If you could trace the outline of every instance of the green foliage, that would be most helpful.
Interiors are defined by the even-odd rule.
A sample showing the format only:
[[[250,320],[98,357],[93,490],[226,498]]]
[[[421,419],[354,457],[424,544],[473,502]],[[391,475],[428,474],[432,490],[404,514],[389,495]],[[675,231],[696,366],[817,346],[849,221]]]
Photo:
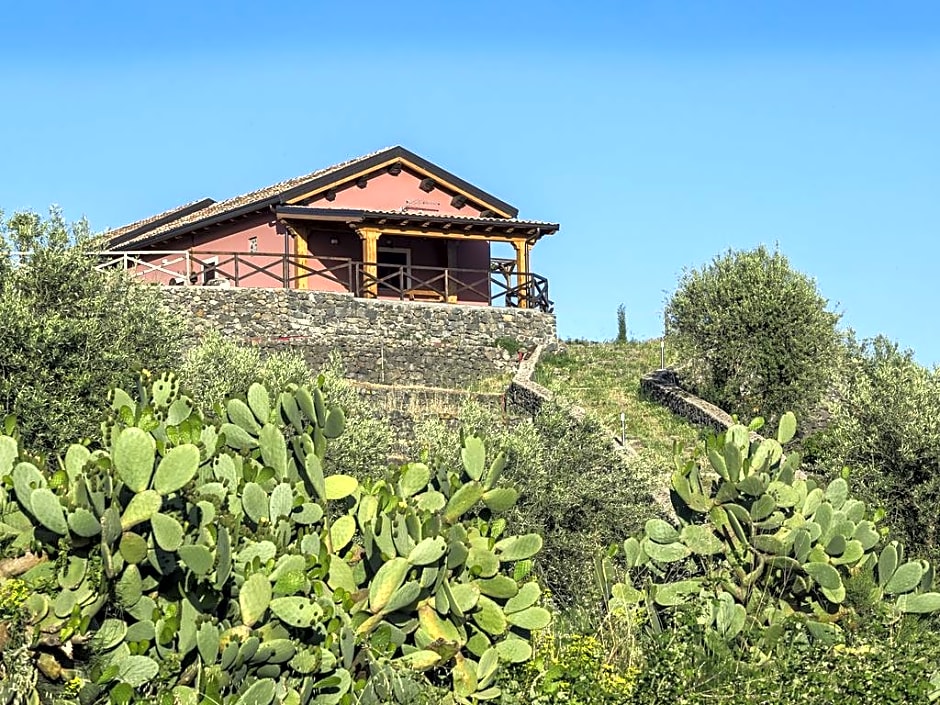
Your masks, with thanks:
[[[554,633],[547,632],[536,639],[534,659],[524,665],[507,670],[501,685],[506,696],[503,701],[532,703],[536,705],[549,705],[560,702],[577,703],[581,705],[625,705],[632,702],[640,670],[640,654],[635,641],[635,625],[621,620],[612,620],[603,624],[593,633],[583,634],[573,631],[555,629]]]
[[[617,330],[616,343],[623,344],[628,341],[626,311],[624,304],[619,304],[617,310]]]
[[[17,537],[11,547],[38,550],[51,558],[23,577],[33,590],[23,631],[34,650],[43,634],[57,634],[64,651],[87,642],[93,656],[81,690],[82,701],[126,702],[161,695],[161,702],[294,703],[412,702],[424,690],[446,685],[446,702],[467,704],[500,696],[496,681],[503,665],[530,659],[530,632],[548,626],[552,616],[539,605],[540,586],[513,578],[542,549],[540,536],[508,534],[502,513],[513,508],[501,480],[505,458],[488,459],[481,439],[466,436],[454,467],[409,464],[388,471],[383,478],[361,483],[349,475],[325,472],[327,439],[344,431],[345,413],[325,402],[321,388],[295,385],[273,397],[259,382],[252,385],[246,399],[229,399],[215,421],[207,421],[172,376],[145,377],[138,383],[138,399],[115,388],[108,419],[101,425],[101,447],[71,446],[58,470],[28,455],[12,436],[0,436],[0,536]]]
[[[910,351],[902,351],[886,338],[881,337],[860,343],[849,338],[835,379],[832,397],[828,404],[828,423],[806,445],[819,474],[834,475],[844,466],[851,466],[853,483],[866,500],[887,512],[886,522],[911,551],[935,559],[940,558],[940,516],[936,510],[940,500],[940,372],[929,370],[916,363]]]
[[[856,705],[927,703],[940,696],[936,675],[940,642],[935,631],[906,627],[917,622],[910,617],[893,633],[869,627],[853,635],[849,642],[832,647],[800,640],[798,632],[787,631],[770,659],[763,655],[748,661],[728,652],[716,652],[709,647],[706,629],[689,617],[659,634],[649,634],[640,641],[645,660],[630,704],[645,705],[674,702],[690,705],[721,703],[728,705],[759,705],[789,702],[822,705],[845,703]]]
[[[511,355],[515,356],[524,347],[517,339],[510,337],[499,337],[494,341],[494,345],[506,351]]]
[[[264,355],[257,346],[240,344],[212,329],[197,344],[186,352],[180,371],[181,383],[193,397],[201,400],[207,409],[242,390],[249,381],[260,381],[270,391],[283,389],[290,383],[301,384],[309,380],[311,373],[301,354],[289,350],[278,351]]]
[[[338,360],[334,357],[322,372],[324,394],[332,403],[346,412],[347,423],[346,432],[328,444],[326,459],[331,465],[360,479],[377,476],[387,465],[396,441],[386,420],[376,415],[363,398],[361,394],[345,376],[345,372]]]
[[[0,349],[0,417],[13,413],[19,417],[19,432],[28,447],[45,453],[63,446],[73,438],[93,435],[97,426],[94,400],[102,397],[111,385],[132,386],[138,369],[168,366],[178,360],[181,322],[161,308],[155,290],[137,284],[121,273],[96,271],[86,222],[67,224],[58,210],[53,209],[47,218],[26,211],[0,221]]]
[[[844,638],[843,623],[854,620],[857,611],[847,600],[847,580],[864,573],[874,577],[864,601],[875,606],[874,619],[895,620],[900,613],[924,613],[940,611],[940,593],[934,592],[934,569],[927,561],[905,560],[903,547],[896,542],[886,543],[863,502],[850,496],[847,482],[839,477],[825,488],[798,476],[800,457],[795,451],[784,457],[782,445],[796,434],[795,418],[789,412],[781,418],[776,438],[750,438],[750,429],[737,424],[707,444],[707,458],[684,462],[677,456],[671,496],[679,520],[677,527],[657,518],[647,521],[643,534],[623,543],[630,580],[610,586],[611,604],[615,610],[645,609],[657,629],[674,622],[676,613],[691,609],[705,627],[710,648],[716,651],[731,648],[767,650],[778,640],[786,621],[802,624],[813,641],[829,644]]]
[[[665,309],[667,334],[689,365],[688,380],[699,395],[744,420],[762,416],[773,421],[788,408],[804,414],[815,407],[830,378],[838,342],[836,327],[839,316],[826,309],[827,301],[819,294],[813,281],[790,267],[788,260],[780,252],[770,252],[762,246],[752,251],[728,251],[700,269],[686,269]]]
[[[655,509],[650,496],[652,471],[649,462],[638,460],[628,464],[624,455],[613,448],[605,430],[591,417],[576,421],[562,406],[546,404],[534,419],[516,422],[508,428],[496,410],[468,402],[461,411],[460,426],[467,431],[482,435],[491,449],[506,448],[508,464],[502,474],[521,492],[518,503],[507,515],[509,526],[520,533],[536,533],[544,538],[545,549],[535,567],[540,580],[550,589],[554,602],[561,605],[594,604],[599,596],[594,593],[593,581],[585,582],[585,576],[593,574],[594,556],[612,543],[619,543],[639,529]],[[438,420],[428,420],[416,429],[416,448],[432,461],[452,464],[458,461],[453,449],[457,447],[457,430]]]
[[[257,347],[241,344],[212,331],[186,353],[180,375],[183,386],[195,398],[202,399],[205,409],[211,409],[253,380],[260,381],[271,393],[292,383],[301,384],[310,379],[310,371],[301,354],[288,350],[263,355]],[[386,467],[393,444],[392,434],[387,424],[375,416],[356,389],[344,376],[344,369],[335,355],[321,372],[323,393],[335,406],[344,410],[347,420],[346,432],[333,439],[328,446],[326,460],[334,466],[358,478],[374,477]]]

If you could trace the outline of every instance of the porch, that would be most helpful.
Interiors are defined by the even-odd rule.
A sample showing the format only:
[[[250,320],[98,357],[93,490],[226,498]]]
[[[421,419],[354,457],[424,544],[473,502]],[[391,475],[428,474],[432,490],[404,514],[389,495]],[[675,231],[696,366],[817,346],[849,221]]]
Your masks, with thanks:
[[[164,285],[256,287],[346,292],[360,298],[370,298],[474,304],[515,308],[530,308],[551,313],[554,307],[549,295],[547,278],[536,273],[518,270],[519,261],[512,259],[491,259],[488,269],[478,269],[402,264],[385,261],[367,261],[344,257],[326,257],[307,252],[302,254],[259,252],[155,250],[94,251],[98,270],[116,269],[129,272],[147,281]]]

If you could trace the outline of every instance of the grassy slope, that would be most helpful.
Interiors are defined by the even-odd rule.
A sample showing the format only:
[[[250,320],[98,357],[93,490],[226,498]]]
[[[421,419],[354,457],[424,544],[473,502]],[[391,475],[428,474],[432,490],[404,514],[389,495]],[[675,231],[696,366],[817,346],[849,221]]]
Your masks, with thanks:
[[[534,376],[538,382],[596,415],[608,428],[619,434],[621,429],[620,413],[625,412],[627,440],[638,450],[646,449],[664,461],[671,461],[674,440],[689,448],[703,436],[699,429],[674,415],[664,407],[642,398],[639,388],[640,377],[660,366],[660,348],[658,340],[638,342],[634,341],[622,344],[591,342],[567,342],[565,353],[544,355]]]

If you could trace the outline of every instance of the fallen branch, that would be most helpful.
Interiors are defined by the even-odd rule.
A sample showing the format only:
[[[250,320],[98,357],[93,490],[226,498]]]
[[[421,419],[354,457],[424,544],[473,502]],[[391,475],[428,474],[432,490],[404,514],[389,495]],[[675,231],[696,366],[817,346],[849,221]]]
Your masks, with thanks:
[[[41,554],[27,553],[22,556],[0,560],[0,579],[7,579],[16,577],[25,573],[37,565],[48,560],[46,556]]]

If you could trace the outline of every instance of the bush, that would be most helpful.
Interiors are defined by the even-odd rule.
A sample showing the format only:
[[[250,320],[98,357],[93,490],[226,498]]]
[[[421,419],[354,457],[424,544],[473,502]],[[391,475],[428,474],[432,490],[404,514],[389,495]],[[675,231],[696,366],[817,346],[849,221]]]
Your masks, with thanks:
[[[121,272],[96,272],[87,223],[67,224],[58,210],[53,209],[47,219],[33,213],[19,213],[6,220],[0,219],[0,359],[0,417],[11,413],[19,416],[19,434],[34,451],[51,452],[74,438],[93,435],[97,429],[97,406],[111,385],[132,385],[139,369],[170,366],[178,360],[182,326],[179,319],[162,308],[156,290],[136,283]]]
[[[327,458],[332,467],[361,479],[381,477],[388,464],[393,448],[394,436],[388,425],[380,418],[376,417],[369,405],[345,376],[345,371],[335,356],[322,372],[322,382],[324,393],[332,402],[346,412],[347,430],[343,435],[331,442],[327,449]]]
[[[180,371],[180,379],[185,389],[195,398],[202,400],[208,410],[254,381],[260,381],[270,391],[281,390],[290,383],[300,384],[309,381],[312,373],[301,355],[293,351],[278,351],[265,355],[255,346],[242,344],[225,337],[217,331],[211,330],[186,352]]]
[[[829,380],[838,343],[836,328],[839,316],[825,309],[827,304],[811,279],[792,269],[784,255],[760,247],[753,251],[727,252],[699,270],[686,270],[665,309],[667,334],[689,366],[686,377],[697,394],[746,421],[759,415],[772,422],[788,408],[803,416],[815,408]]]
[[[654,624],[667,627],[679,612],[696,609],[713,649],[769,649],[778,638],[782,623],[789,620],[802,624],[811,640],[829,645],[844,638],[846,625],[852,627],[858,614],[847,596],[865,594],[864,609],[872,622],[896,620],[901,613],[940,613],[940,593],[934,591],[934,567],[923,560],[905,560],[903,545],[885,542],[874,517],[863,502],[851,496],[845,478],[834,479],[827,488],[799,476],[800,454],[793,452],[784,458],[782,445],[790,441],[796,432],[795,417],[789,412],[782,417],[776,438],[750,439],[748,429],[738,424],[708,442],[707,460],[677,461],[670,495],[678,516],[678,528],[658,518],[648,521],[642,534],[623,543],[630,579],[609,588],[615,610],[647,610]],[[848,590],[848,580],[869,577],[864,589]]]
[[[538,535],[512,535],[500,515],[511,509],[519,493],[501,481],[502,459],[487,460],[482,440],[468,436],[460,448],[461,465],[433,470],[418,462],[390,470],[383,479],[362,484],[347,474],[325,472],[326,442],[345,430],[343,410],[327,405],[319,387],[294,387],[273,397],[259,382],[251,385],[245,398],[226,401],[222,418],[208,423],[172,375],[140,378],[138,399],[117,388],[99,444],[69,446],[60,469],[36,462],[12,436],[0,435],[1,535],[40,552],[35,566],[21,577],[30,589],[0,590],[18,600],[26,593],[16,652],[27,656],[22,668],[40,669],[46,682],[79,681],[81,702],[214,702],[220,705],[271,704],[418,702],[423,690],[447,688],[443,703],[498,697],[497,677],[505,663],[523,663],[531,657],[530,632],[550,624],[538,584],[526,578],[529,563],[543,546]],[[20,697],[32,702],[37,697],[29,682]]]
[[[856,632],[851,642],[832,647],[804,642],[793,632],[787,632],[781,640],[781,647],[772,654],[732,654],[710,651],[703,627],[690,617],[659,634],[648,633],[641,641],[644,663],[630,703],[637,705],[658,705],[669,701],[689,705],[764,705],[793,702],[808,705],[903,705],[928,702],[939,695],[937,674],[940,637],[919,619],[908,616],[891,634],[875,628]]]
[[[259,381],[271,392],[285,388],[289,383],[301,384],[310,380],[311,372],[302,356],[293,350],[278,351],[265,355],[256,347],[238,343],[224,337],[215,331],[211,331],[187,352],[180,373],[183,386],[193,397],[205,400],[206,408],[211,409],[252,381]],[[360,479],[381,475],[388,462],[392,446],[392,433],[382,420],[375,418],[361,396],[345,377],[339,358],[334,356],[321,371],[324,393],[347,414],[348,431],[329,445],[328,458],[333,466]]]
[[[808,440],[807,446],[818,473],[832,477],[844,466],[852,467],[852,480],[863,499],[887,511],[887,522],[896,536],[913,551],[935,559],[940,558],[940,516],[937,511],[940,500],[940,372],[929,370],[916,363],[910,351],[901,351],[896,344],[883,337],[861,342],[849,338],[834,384],[834,392],[828,404],[828,422],[825,428]]]
[[[517,531],[538,533],[543,536],[546,548],[536,568],[541,581],[550,589],[556,604],[565,607],[582,606],[591,614],[596,614],[600,597],[593,580],[595,556],[613,543],[619,543],[642,526],[656,509],[651,497],[651,465],[645,461],[627,462],[623,454],[614,449],[606,432],[594,418],[577,421],[561,406],[548,403],[534,419],[515,422],[509,427],[496,410],[469,403],[461,410],[460,425],[467,432],[481,434],[490,448],[505,448],[509,456],[505,476],[520,489],[521,495],[516,508],[508,517],[510,525]],[[458,431],[438,419],[421,423],[416,430],[416,450],[447,465],[456,461],[453,452]]]

